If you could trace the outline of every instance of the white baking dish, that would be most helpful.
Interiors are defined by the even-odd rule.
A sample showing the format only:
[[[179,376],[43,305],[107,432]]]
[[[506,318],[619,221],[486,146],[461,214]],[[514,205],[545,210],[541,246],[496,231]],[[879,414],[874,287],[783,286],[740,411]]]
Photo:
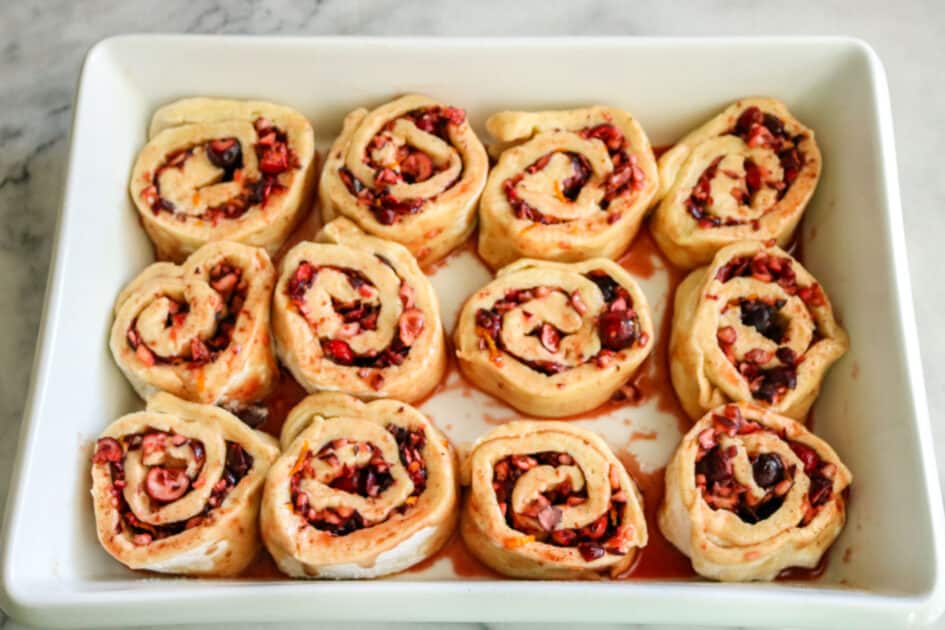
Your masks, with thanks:
[[[68,177],[33,382],[5,524],[2,607],[16,618],[33,624],[69,626],[196,621],[261,621],[313,619],[685,622],[705,624],[884,627],[926,623],[943,611],[943,512],[934,463],[907,269],[886,78],[875,54],[862,42],[841,38],[694,39],[318,39],[151,36],[127,36],[102,41],[88,55],[78,92]],[[339,129],[343,113],[356,106],[377,104],[405,91],[420,91],[466,108],[479,131],[486,115],[499,109],[561,107],[601,102],[625,108],[641,120],[655,145],[669,143],[737,97],[764,93],[784,99],[800,119],[815,129],[825,157],[824,176],[804,223],[806,266],[824,283],[852,340],[851,352],[833,369],[815,409],[815,431],[832,443],[855,474],[849,521],[823,577],[812,583],[731,585],[694,581],[564,583],[463,580],[443,561],[427,571],[382,581],[321,583],[159,579],[129,572],[106,556],[96,542],[88,494],[88,445],[108,422],[140,404],[106,352],[111,305],[120,286],[151,260],[151,249],[127,197],[127,178],[151,111],[173,98],[197,95],[264,98],[294,106],[312,119],[322,148]],[[499,414],[489,398],[446,391],[423,407],[459,445],[485,430],[484,414]],[[624,425],[658,431],[661,438],[635,452],[643,468],[662,465],[678,437],[674,422],[653,405],[622,409]],[[468,254],[454,259],[434,277],[450,327],[459,301],[488,277]],[[658,274],[642,283],[659,318],[667,300],[665,279]],[[586,421],[614,443],[626,439],[613,414]]]

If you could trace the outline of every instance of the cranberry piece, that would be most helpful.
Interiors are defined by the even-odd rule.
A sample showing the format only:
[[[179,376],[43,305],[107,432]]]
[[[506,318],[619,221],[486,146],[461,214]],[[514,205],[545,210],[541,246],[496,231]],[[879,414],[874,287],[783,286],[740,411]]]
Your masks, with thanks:
[[[315,275],[317,270],[311,263],[304,261],[299,264],[288,284],[288,293],[291,298],[296,301],[301,300],[306,290],[311,287]]]
[[[377,208],[372,208],[372,211],[379,224],[386,225],[393,225],[397,218],[397,214],[392,209],[381,207]]]
[[[577,548],[583,559],[588,562],[598,559],[604,556],[605,552],[604,548],[599,544],[591,542],[583,542],[578,544]]]
[[[121,461],[123,450],[121,444],[114,438],[107,437],[101,438],[96,442],[96,448],[92,460],[94,464],[101,464],[109,462],[114,463]]]
[[[787,366],[795,366],[797,363],[797,356],[793,349],[786,347],[779,347],[776,352],[776,358]]]
[[[783,335],[783,330],[777,319],[778,308],[759,300],[742,300],[740,303],[741,321],[744,325],[753,327],[761,334],[772,341],[779,342]]]
[[[560,334],[554,326],[548,323],[543,323],[540,329],[539,338],[542,346],[550,352],[554,353],[558,351],[560,342]]]
[[[789,389],[794,389],[796,386],[796,369],[792,366],[778,366],[761,372],[762,380],[757,390],[753,391],[753,397],[762,400],[769,402],[773,402],[776,396],[784,390]]]
[[[779,160],[781,164],[783,172],[783,179],[786,184],[790,184],[795,180],[803,165],[803,161],[799,151],[795,148],[779,153]]]
[[[207,145],[206,150],[208,159],[214,165],[225,170],[232,170],[239,167],[242,162],[241,144],[234,138],[228,138],[210,141]]]
[[[618,351],[631,346],[636,340],[639,334],[637,322],[626,309],[625,310],[611,311],[601,314],[598,323],[598,330],[602,345],[607,349]]]
[[[501,329],[501,319],[500,315],[490,310],[483,309],[479,309],[475,316],[476,326],[482,329],[492,336],[493,339],[497,338]]]
[[[753,476],[757,484],[763,488],[769,488],[781,481],[784,472],[784,468],[780,457],[774,453],[763,453],[752,463]]]
[[[820,463],[820,459],[815,450],[809,446],[800,442],[793,441],[789,443],[792,450],[803,463],[805,473],[809,474],[816,470]]]
[[[763,124],[764,120],[764,115],[758,107],[753,106],[744,110],[737,120],[735,128],[736,133],[741,136],[747,136],[751,131],[753,126]]]
[[[288,170],[290,161],[288,149],[284,143],[278,143],[271,146],[266,147],[259,159],[259,170],[264,173],[271,175],[276,175]]]
[[[554,543],[561,546],[571,546],[577,538],[577,534],[571,529],[563,529],[559,530],[551,531],[551,538]]]
[[[603,271],[595,271],[587,274],[587,277],[598,286],[602,294],[605,303],[611,303],[617,296],[617,290],[619,286],[617,282]]]
[[[562,512],[560,508],[549,505],[542,509],[538,514],[537,518],[542,529],[549,532],[554,530],[554,529],[561,520],[562,516]]]
[[[737,333],[734,327],[730,326],[725,326],[717,331],[717,339],[721,344],[730,345],[735,343],[737,339]]]
[[[416,152],[411,154],[401,162],[400,167],[401,173],[407,181],[411,183],[422,182],[428,179],[432,175],[434,167],[431,158],[423,152]]]
[[[345,365],[351,365],[354,360],[354,353],[347,342],[340,340],[327,340],[322,343],[323,350],[327,356],[336,362]]]
[[[411,346],[421,334],[424,327],[424,317],[423,312],[415,308],[404,310],[398,322],[399,337],[402,344],[407,347]]]
[[[752,160],[745,160],[744,165],[746,176],[746,183],[750,196],[761,188],[762,184],[762,177],[760,168]]]
[[[252,457],[239,445],[235,443],[227,443],[226,460],[226,469],[234,474],[236,478],[243,478],[252,466]]]
[[[827,502],[832,494],[833,482],[825,477],[818,475],[813,475],[810,480],[810,488],[808,494],[808,498],[812,506],[816,507]]]
[[[785,133],[783,123],[780,118],[769,113],[763,113],[762,123],[774,136],[785,136]]]
[[[190,480],[184,469],[171,469],[160,467],[154,467],[149,470],[145,480],[145,491],[153,500],[165,503],[176,500],[185,494],[190,486]]]
[[[204,342],[196,337],[191,340],[190,348],[191,346],[191,359],[193,363],[202,364],[209,362],[211,360],[211,356],[209,350]]]
[[[726,458],[724,452],[718,445],[709,450],[697,466],[697,471],[705,476],[708,482],[723,482],[732,478],[733,472],[733,465],[730,459]]]
[[[466,115],[464,110],[456,107],[449,106],[442,109],[440,113],[450,124],[456,125],[460,125],[465,121]]]
[[[586,138],[595,138],[602,141],[607,147],[609,151],[615,152],[621,149],[624,143],[624,138],[623,134],[618,128],[611,124],[604,123],[584,131],[583,134]]]

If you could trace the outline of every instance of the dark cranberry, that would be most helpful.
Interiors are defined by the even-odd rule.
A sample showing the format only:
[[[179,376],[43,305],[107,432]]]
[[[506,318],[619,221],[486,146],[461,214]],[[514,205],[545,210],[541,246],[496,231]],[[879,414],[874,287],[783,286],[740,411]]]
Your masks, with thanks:
[[[165,503],[173,501],[184,495],[190,486],[190,480],[184,469],[171,469],[160,467],[154,467],[149,470],[145,480],[145,492],[156,501]]]
[[[601,314],[598,323],[598,329],[601,343],[605,348],[616,351],[629,347],[635,342],[639,335],[638,324],[627,310],[611,311]]]
[[[214,140],[208,143],[206,149],[208,158],[211,163],[219,168],[227,170],[232,170],[239,167],[242,162],[241,144],[234,138],[228,138],[220,140]]]
[[[327,356],[336,362],[343,365],[349,365],[353,363],[354,359],[354,353],[348,343],[342,340],[327,340],[322,342],[323,350]]]
[[[796,365],[797,361],[796,353],[790,348],[785,346],[783,347],[779,347],[776,352],[777,359],[786,365],[791,366]]]
[[[803,165],[803,161],[799,151],[795,148],[779,153],[779,158],[783,171],[783,175],[784,181],[788,184],[792,183],[796,178],[800,171]]]
[[[746,176],[746,183],[749,194],[753,194],[762,187],[762,180],[760,168],[751,160],[745,160],[744,165]]]
[[[772,341],[779,342],[783,335],[783,330],[777,319],[777,308],[759,300],[742,300],[740,303],[741,321],[744,325],[753,327],[761,334]]]
[[[574,173],[563,181],[561,185],[562,193],[565,197],[572,201],[576,200],[581,190],[591,176],[591,169],[585,157],[580,155],[572,154],[571,156],[572,166]]]
[[[583,559],[588,562],[601,558],[605,555],[605,550],[600,544],[591,542],[583,542],[578,544],[577,548]]]
[[[377,221],[382,225],[393,225],[397,218],[397,214],[391,209],[382,207],[374,207],[372,211]]]
[[[500,315],[490,310],[483,309],[479,309],[475,316],[476,326],[480,328],[491,335],[494,339],[498,337],[501,327],[501,319]]]
[[[825,477],[818,475],[813,475],[810,479],[810,488],[808,494],[808,498],[812,506],[816,507],[826,502],[830,497],[832,493],[833,482]]]
[[[238,478],[242,478],[249,470],[252,466],[252,457],[239,445],[228,441],[226,456],[226,468],[230,471]]]
[[[93,463],[100,464],[108,462],[118,462],[122,459],[123,451],[121,444],[114,438],[107,437],[98,439],[96,444],[96,448],[92,459]]]
[[[753,106],[744,110],[736,122],[735,131],[739,136],[747,136],[751,131],[753,125],[758,124],[763,124],[764,120],[764,116],[759,107]]]
[[[698,472],[704,474],[709,483],[718,482],[723,482],[731,478],[733,474],[733,465],[730,459],[726,458],[722,449],[718,445],[706,453],[702,460],[698,463],[697,468]]]
[[[819,465],[820,459],[815,450],[809,446],[800,442],[793,441],[789,443],[792,450],[803,463],[805,473],[809,474],[815,470]]]
[[[753,463],[753,475],[757,484],[763,488],[770,488],[782,480],[784,470],[782,462],[779,456],[774,453],[762,453]]]
[[[612,302],[617,297],[616,290],[619,286],[617,282],[603,271],[593,271],[586,276],[598,286],[606,303]]]
[[[768,113],[763,113],[763,120],[762,124],[775,136],[785,136],[783,122],[778,117]]]
[[[773,402],[776,396],[784,390],[794,389],[796,386],[796,370],[794,366],[780,366],[760,371],[763,379],[757,390],[753,392],[753,398],[769,402]]]

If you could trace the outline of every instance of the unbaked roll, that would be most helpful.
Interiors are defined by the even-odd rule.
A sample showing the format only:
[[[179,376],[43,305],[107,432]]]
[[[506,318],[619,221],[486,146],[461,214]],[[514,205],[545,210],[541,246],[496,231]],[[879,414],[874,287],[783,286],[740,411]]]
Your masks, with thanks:
[[[684,409],[694,420],[726,401],[751,401],[798,420],[804,420],[819,391],[828,368],[846,352],[848,337],[836,320],[828,297],[816,279],[796,260],[779,248],[754,241],[745,241],[728,246],[717,253],[711,265],[692,271],[679,286],[676,293],[670,344],[670,368],[672,381]]]
[[[263,481],[279,450],[273,437],[251,429],[234,416],[218,407],[186,402],[163,392],[149,399],[146,410],[125,415],[107,427],[95,444],[92,460],[92,493],[98,539],[107,552],[129,568],[184,575],[229,576],[240,573],[254,558],[260,547],[257,524]]]
[[[312,203],[316,168],[314,133],[307,119],[293,109],[265,102],[199,98],[188,98],[164,106],[155,113],[150,126],[148,142],[139,154],[132,172],[130,192],[144,227],[154,244],[159,258],[179,262],[208,242],[228,240],[264,248],[273,255]]]
[[[598,258],[579,263],[560,263],[522,259],[500,270],[493,281],[473,294],[462,307],[454,339],[460,369],[475,385],[526,413],[548,417],[560,417],[587,411],[605,402],[635,371],[652,349],[653,328],[647,299],[629,274],[610,259]]]
[[[693,568],[703,577],[726,581],[771,580],[788,567],[814,568],[845,525],[845,492],[853,477],[829,445],[808,431],[798,422],[751,404],[739,403],[722,406],[707,413],[685,436],[666,469],[664,501],[657,517],[662,534],[692,560]]]
[[[273,328],[280,358],[301,385],[311,392],[325,390],[340,391],[365,398],[391,397],[407,401],[421,400],[440,382],[446,367],[445,344],[437,299],[430,283],[408,251],[401,245],[364,234],[348,219],[338,218],[324,227],[315,242],[303,242],[291,249],[283,259],[273,301]]]
[[[236,407],[259,400],[271,391],[278,372],[269,326],[270,295],[275,281],[275,271],[265,250],[230,242],[216,242],[205,245],[179,266],[168,262],[154,263],[143,270],[119,295],[116,301],[109,346],[117,364],[143,399],[158,391],[166,391],[190,401]]]
[[[599,256],[617,258],[626,250],[638,230],[646,210],[658,189],[658,176],[655,158],[647,137],[639,123],[626,112],[610,107],[594,106],[572,110],[533,112],[505,111],[491,116],[485,124],[490,133],[506,147],[491,172],[480,202],[479,254],[491,267],[499,268],[519,258],[534,258],[570,262]]]
[[[574,424],[556,422],[514,421],[493,430],[476,441],[463,467],[463,484],[469,487],[461,520],[461,534],[468,548],[484,563],[501,573],[512,577],[546,579],[578,579],[620,575],[631,567],[639,549],[646,545],[648,535],[641,495],[625,469],[600,437]]]
[[[788,244],[816,186],[821,172],[821,157],[813,132],[792,116],[783,103],[772,98],[752,98],[738,101],[705,124],[683,138],[659,159],[661,201],[650,222],[650,228],[660,248],[677,267],[690,268],[708,263],[720,248],[744,239],[763,241],[774,239],[782,248]]]
[[[264,542],[281,570],[292,577],[353,579],[377,577],[404,570],[437,552],[451,535],[458,513],[456,461],[451,445],[426,417],[409,405],[392,399],[365,403],[345,394],[321,393],[307,397],[290,412],[281,434],[284,453],[274,465],[266,481],[261,517],[261,529]]]
[[[476,204],[486,179],[489,164],[485,150],[469,124],[464,111],[420,95],[406,95],[370,111],[360,107],[346,116],[341,133],[328,154],[320,182],[321,208],[326,222],[340,215],[352,220],[368,233],[404,244],[424,267],[437,261],[467,239],[475,226]]]

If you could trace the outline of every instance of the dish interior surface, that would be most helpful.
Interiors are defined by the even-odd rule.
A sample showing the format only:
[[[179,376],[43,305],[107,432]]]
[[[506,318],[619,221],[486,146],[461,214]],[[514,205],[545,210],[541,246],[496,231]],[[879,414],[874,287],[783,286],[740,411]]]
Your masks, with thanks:
[[[858,42],[843,39],[705,40],[405,40],[131,37],[106,40],[91,51],[80,84],[67,189],[16,489],[7,512],[5,569],[6,609],[35,623],[60,624],[314,618],[697,621],[701,623],[783,623],[788,617],[765,613],[780,605],[795,625],[823,625],[830,610],[872,624],[917,622],[940,611],[941,508],[934,474],[914,330],[904,257],[885,80],[873,52]],[[577,585],[500,581],[468,564],[455,549],[393,579],[364,583],[314,583],[245,579],[225,581],[161,578],[129,571],[110,558],[95,541],[88,464],[92,441],[110,421],[142,405],[113,362],[106,345],[114,297],[154,256],[127,193],[128,175],[154,109],[177,98],[195,95],[262,99],[293,106],[311,119],[323,154],[349,109],[376,105],[405,92],[419,92],[464,108],[485,143],[484,118],[501,109],[554,109],[600,103],[623,108],[640,120],[654,146],[668,145],[739,97],[766,94],[784,100],[798,118],[815,130],[824,158],[824,174],[802,224],[802,262],[824,285],[851,340],[851,350],[830,372],[813,412],[815,432],[833,445],[854,474],[847,524],[818,580],[757,585],[722,585],[682,578],[678,570],[660,570],[659,550],[643,551],[643,569],[629,581]],[[668,272],[647,234],[636,239],[626,263],[650,300],[658,333],[657,354],[642,367],[640,404],[612,404],[574,420],[602,434],[637,478],[648,500],[687,423],[671,391],[664,362],[673,274]],[[494,425],[521,415],[462,381],[454,366],[439,391],[420,406],[461,450]],[[432,273],[448,334],[463,300],[491,275],[467,246]],[[709,620],[678,602],[725,604]]]

